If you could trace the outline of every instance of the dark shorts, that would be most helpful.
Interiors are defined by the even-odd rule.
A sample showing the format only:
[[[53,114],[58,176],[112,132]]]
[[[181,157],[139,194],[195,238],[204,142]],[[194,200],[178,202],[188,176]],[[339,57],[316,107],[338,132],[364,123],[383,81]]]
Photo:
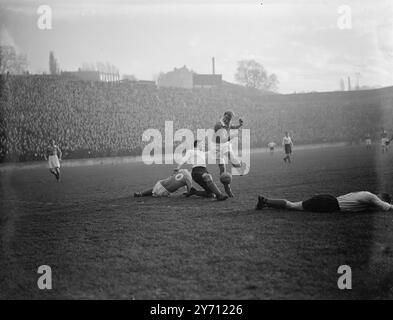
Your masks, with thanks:
[[[206,191],[209,193],[211,193],[211,192],[205,181],[203,179],[203,175],[208,173],[207,169],[204,167],[194,167],[192,170],[192,174],[191,174],[194,181],[198,184]]]
[[[284,145],[285,151],[286,154],[291,154],[292,152],[292,148],[290,144],[286,144]]]
[[[339,211],[340,209],[339,204],[336,197],[333,196],[328,194],[318,194],[309,199],[302,202],[302,204],[304,211],[319,212],[332,212]]]

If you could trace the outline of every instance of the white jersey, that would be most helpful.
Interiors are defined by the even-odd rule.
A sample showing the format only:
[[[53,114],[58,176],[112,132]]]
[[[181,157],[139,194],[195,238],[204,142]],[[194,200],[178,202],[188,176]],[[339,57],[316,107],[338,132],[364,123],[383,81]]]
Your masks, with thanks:
[[[339,205],[341,211],[347,211],[356,212],[368,210],[372,209],[384,211],[388,211],[393,209],[392,205],[379,199],[375,194],[365,191],[357,192],[350,193],[337,197]]]
[[[291,138],[291,137],[284,136],[283,139],[283,140],[282,144],[284,145],[288,144],[291,145],[293,144]]]
[[[274,148],[276,145],[277,144],[273,142],[269,142],[271,143],[268,143],[268,147],[270,148]]]
[[[194,149],[187,150],[187,151],[185,155],[181,160],[179,164],[180,165],[184,164],[185,163],[192,164],[192,167],[206,167],[206,152],[204,152],[200,150]]]

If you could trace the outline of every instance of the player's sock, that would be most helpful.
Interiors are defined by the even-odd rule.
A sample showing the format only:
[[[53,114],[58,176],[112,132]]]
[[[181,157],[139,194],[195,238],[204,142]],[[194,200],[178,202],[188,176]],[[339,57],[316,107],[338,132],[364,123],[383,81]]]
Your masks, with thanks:
[[[221,200],[224,197],[228,198],[227,197],[223,195],[217,186],[213,181],[207,181],[206,183],[210,190],[216,195],[217,199],[217,200]]]
[[[277,209],[286,209],[287,207],[287,201],[283,199],[266,199],[265,202],[266,206],[269,207]]]
[[[153,193],[153,189],[150,189],[142,192],[138,192],[141,194],[141,197],[147,196],[151,196],[153,195],[152,191]]]
[[[224,187],[225,191],[229,197],[234,197],[233,193],[229,184],[224,184]]]

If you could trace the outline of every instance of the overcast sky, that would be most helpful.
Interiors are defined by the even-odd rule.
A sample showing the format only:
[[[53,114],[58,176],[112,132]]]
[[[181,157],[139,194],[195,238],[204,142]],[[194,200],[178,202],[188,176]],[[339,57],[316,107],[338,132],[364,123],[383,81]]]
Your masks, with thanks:
[[[272,0],[213,0],[209,1],[183,0],[116,1],[102,0],[77,1],[73,0],[42,0],[8,1],[0,0],[0,43],[14,45],[20,53],[27,53],[30,72],[47,72],[49,51],[53,50],[62,70],[75,70],[85,62],[94,63],[99,61],[112,63],[124,74],[133,74],[139,79],[151,79],[161,71],[165,72],[184,65],[199,73],[211,73],[211,56],[216,57],[216,73],[222,73],[225,80],[233,82],[237,61],[244,59],[254,59],[261,63],[268,71],[276,73],[280,81],[279,92],[286,93],[306,91],[327,91],[339,89],[340,77],[352,76],[352,84],[356,84],[356,74],[360,74],[360,85],[393,85],[393,1],[351,0],[340,1]],[[37,26],[37,7],[46,3],[52,8],[52,30],[40,30]],[[340,16],[338,9],[343,4],[350,6],[352,13],[352,28],[345,30],[339,28],[337,22]]]

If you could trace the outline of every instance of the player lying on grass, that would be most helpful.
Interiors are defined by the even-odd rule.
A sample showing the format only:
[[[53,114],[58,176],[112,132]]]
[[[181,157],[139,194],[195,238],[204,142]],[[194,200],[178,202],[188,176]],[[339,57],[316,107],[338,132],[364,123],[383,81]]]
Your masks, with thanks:
[[[168,197],[170,194],[175,192],[182,187],[186,186],[188,194],[191,190],[192,186],[192,178],[190,173],[187,169],[183,169],[177,171],[167,178],[162,180],[158,181],[153,188],[142,192],[138,192],[134,193],[134,197],[142,197],[146,196],[161,197]]]
[[[258,196],[258,201],[256,206],[256,210],[260,210],[266,208],[284,209],[311,212],[334,212],[338,211],[345,212],[358,212],[370,210],[389,211],[393,211],[393,205],[391,204],[392,196],[386,193],[381,193],[376,195],[367,191],[362,191],[360,192],[356,192],[350,193],[337,197],[327,194],[318,194],[306,200],[297,202],[292,202],[285,199],[270,199],[262,196]]]
[[[204,151],[205,147],[202,141],[194,140],[194,149],[189,149],[179,163],[175,171],[175,172],[179,171],[183,164],[187,163],[192,164],[192,176],[193,180],[197,183],[205,190],[199,191],[193,188],[185,195],[188,196],[195,195],[203,197],[211,197],[215,195],[217,200],[220,201],[226,200],[228,197],[222,194],[218,187],[214,182],[211,174],[207,171],[206,164],[206,160],[208,153]]]
[[[50,174],[51,172],[55,177],[57,181],[60,181],[60,162],[62,159],[62,153],[59,147],[56,145],[54,140],[51,140],[51,142],[46,151],[44,155],[45,160],[49,161],[48,162]]]

